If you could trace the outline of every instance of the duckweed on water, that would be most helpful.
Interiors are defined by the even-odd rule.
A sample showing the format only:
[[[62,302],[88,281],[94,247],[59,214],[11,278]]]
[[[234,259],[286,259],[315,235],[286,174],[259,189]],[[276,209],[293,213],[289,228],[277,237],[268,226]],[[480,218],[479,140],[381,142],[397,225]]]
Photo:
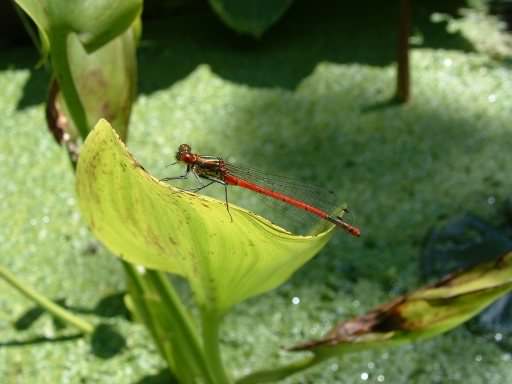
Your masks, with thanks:
[[[337,191],[350,206],[365,236],[358,240],[338,234],[324,251],[281,288],[237,306],[227,318],[222,334],[225,362],[237,374],[296,358],[279,348],[326,332],[338,318],[355,316],[396,294],[416,287],[420,243],[429,229],[458,213],[471,210],[495,221],[500,205],[512,190],[510,107],[512,88],[512,69],[481,54],[444,50],[416,49],[412,54],[414,94],[412,103],[403,107],[387,105],[394,88],[394,69],[390,66],[321,62],[293,89],[250,86],[225,79],[207,64],[198,66],[168,88],[141,95],[136,102],[130,133],[131,150],[145,167],[158,175],[165,175],[177,143],[190,142],[203,153],[217,153],[274,172],[329,186]],[[100,299],[124,290],[123,275],[116,260],[100,247],[97,252],[90,252],[94,240],[77,214],[72,174],[64,151],[56,147],[46,131],[42,104],[16,109],[30,74],[26,69],[13,68],[0,70],[0,103],[2,138],[0,145],[0,258],[15,274],[51,298],[65,298],[67,306],[92,310]],[[107,361],[91,353],[91,345],[81,338],[62,342],[30,343],[42,335],[52,338],[71,333],[70,329],[59,330],[45,314],[26,331],[17,331],[13,325],[32,305],[0,281],[0,376],[11,382],[32,382],[36,374],[40,383],[68,382],[133,383],[164,368],[144,329],[119,316],[107,319],[126,338],[126,348]],[[430,384],[435,382],[504,383],[512,377],[510,354],[495,343],[508,341],[472,335],[463,327],[440,338],[387,351],[369,351],[333,360],[283,383],[321,382]],[[259,208],[250,195],[233,190],[230,195],[232,202]],[[173,57],[163,51],[153,59],[162,61],[162,69]],[[95,321],[99,315],[87,310],[84,316]],[[223,190],[207,192],[222,197]],[[44,88],[34,90],[44,95]]]

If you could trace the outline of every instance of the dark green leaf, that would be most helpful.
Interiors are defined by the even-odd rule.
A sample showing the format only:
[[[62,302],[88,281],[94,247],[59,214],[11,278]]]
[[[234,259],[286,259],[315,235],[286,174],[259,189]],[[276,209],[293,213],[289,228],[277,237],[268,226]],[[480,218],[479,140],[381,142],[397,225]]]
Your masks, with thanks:
[[[262,34],[282,16],[292,3],[292,0],[248,0],[244,1],[230,0],[210,0],[210,4],[215,11],[227,25],[239,32],[252,35],[258,37]]]

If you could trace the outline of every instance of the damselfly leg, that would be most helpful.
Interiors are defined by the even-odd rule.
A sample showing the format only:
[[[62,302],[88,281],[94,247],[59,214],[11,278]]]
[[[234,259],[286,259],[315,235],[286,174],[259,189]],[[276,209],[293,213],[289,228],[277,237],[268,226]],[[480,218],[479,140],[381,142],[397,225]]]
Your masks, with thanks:
[[[220,184],[224,186],[225,198],[226,208],[231,221],[233,223],[233,218],[230,212],[228,198],[227,186],[228,184],[221,180],[205,175],[198,175],[191,166],[187,166],[185,174],[180,176],[170,177],[166,177],[159,180],[160,181],[185,180],[187,180],[190,173],[192,173],[199,185],[201,186],[187,189],[176,187],[174,187],[180,190],[174,193],[185,192],[192,192],[196,193],[206,188],[215,183]],[[201,179],[209,180],[209,183],[205,184],[202,183]]]
[[[233,222],[233,218],[231,214],[229,209],[228,194],[227,188],[228,184],[222,180],[214,178],[209,176],[203,175],[197,175],[195,176],[201,177],[210,181],[212,181],[207,185],[210,185],[214,183],[216,183],[220,184],[224,186],[226,208],[231,220],[231,222]]]
[[[183,180],[188,179],[188,176],[191,170],[191,167],[188,165],[187,167],[184,175],[171,177],[167,177],[159,179],[159,181],[166,182],[166,181],[179,180]],[[174,163],[168,165],[168,166],[176,164],[176,162]]]

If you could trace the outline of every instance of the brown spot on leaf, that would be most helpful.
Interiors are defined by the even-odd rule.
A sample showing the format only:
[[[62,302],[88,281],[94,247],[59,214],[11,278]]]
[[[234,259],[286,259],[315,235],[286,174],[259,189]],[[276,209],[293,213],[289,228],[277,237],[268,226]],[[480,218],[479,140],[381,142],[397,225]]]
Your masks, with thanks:
[[[308,341],[289,348],[290,351],[310,350],[323,346],[334,346],[345,343],[365,342],[367,340],[384,340],[396,333],[416,332],[420,333],[458,317],[463,321],[464,317],[464,311],[471,315],[471,308],[458,307],[459,300],[467,301],[471,299],[478,303],[479,296],[488,297],[489,293],[498,289],[504,292],[508,290],[512,284],[509,280],[505,280],[498,286],[479,285],[474,283],[483,278],[488,279],[493,273],[510,267],[509,265],[512,260],[512,251],[493,261],[480,264],[459,272],[450,274],[439,281],[418,290],[408,295],[401,296],[372,310],[366,314],[346,321],[340,322],[321,339]],[[464,286],[470,283],[470,289],[457,289],[453,291],[448,289],[452,287]]]
[[[112,122],[115,121],[116,117],[116,114],[112,112],[112,109],[109,103],[109,102],[104,101],[101,106],[101,116],[107,120]]]
[[[292,347],[287,350],[293,351],[308,350],[323,345],[336,345],[345,342],[353,342],[363,335],[373,333],[385,333],[399,330],[405,321],[400,314],[400,307],[406,300],[406,296],[400,296],[394,300],[378,307],[364,315],[345,321],[339,323],[321,339],[310,341]]]
[[[146,239],[160,250],[162,253],[165,252],[165,249],[163,245],[161,244],[160,239],[155,233],[151,231],[147,231],[146,234]]]

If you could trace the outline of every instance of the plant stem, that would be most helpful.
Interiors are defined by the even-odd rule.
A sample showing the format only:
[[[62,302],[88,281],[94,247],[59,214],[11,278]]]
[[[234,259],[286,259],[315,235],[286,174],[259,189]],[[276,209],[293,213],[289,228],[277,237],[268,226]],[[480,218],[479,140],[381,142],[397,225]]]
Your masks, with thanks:
[[[72,33],[64,29],[51,30],[51,55],[54,72],[59,84],[61,92],[71,117],[83,140],[87,137],[89,130],[89,125],[87,119],[85,110],[75,85],[69,61],[68,46],[68,39],[73,38]]]
[[[281,380],[289,376],[309,368],[325,359],[326,358],[315,355],[313,355],[306,358],[282,367],[280,367],[273,369],[257,371],[241,378],[236,381],[236,384],[253,384],[271,382]]]
[[[215,379],[215,383],[220,384],[231,383],[232,381],[228,376],[223,365],[220,351],[219,336],[219,329],[221,316],[216,313],[211,312],[207,310],[202,310],[201,315],[203,343],[207,363],[211,373]]]
[[[171,342],[175,351],[175,358],[180,360],[176,365],[181,377],[184,382],[193,382],[195,374],[199,374],[203,383],[217,383],[212,377],[207,361],[207,358],[201,346],[199,337],[191,317],[165,273],[157,271],[146,270],[145,278],[154,288],[153,294],[158,296],[165,311],[164,323],[159,325],[164,329],[172,328],[172,337]]]
[[[60,306],[56,304],[52,301],[21,282],[11,273],[6,269],[0,265],[0,278],[2,278],[9,284],[15,288],[27,297],[35,302],[50,313],[61,320],[77,328],[84,333],[89,334],[94,331],[94,326]]]
[[[409,52],[409,37],[411,26],[411,0],[400,0],[400,14],[399,35],[397,61],[397,80],[396,97],[399,102],[404,103],[410,99],[410,75]]]
[[[128,291],[133,302],[138,320],[143,322],[146,327],[151,334],[155,343],[159,350],[161,355],[166,361],[170,371],[175,374],[176,366],[172,349],[165,341],[165,337],[162,333],[162,329],[159,325],[156,317],[152,315],[151,309],[151,305],[146,298],[150,293],[148,288],[144,281],[144,279],[135,268],[134,265],[122,260],[121,263],[124,268],[127,279]]]

